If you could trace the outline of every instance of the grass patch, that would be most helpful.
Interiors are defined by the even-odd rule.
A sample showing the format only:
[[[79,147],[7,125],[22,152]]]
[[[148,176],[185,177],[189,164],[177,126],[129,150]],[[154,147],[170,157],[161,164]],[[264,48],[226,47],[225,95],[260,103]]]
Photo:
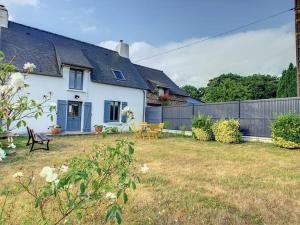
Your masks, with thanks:
[[[142,177],[142,183],[134,193],[130,193],[129,202],[124,211],[124,224],[130,225],[161,224],[215,224],[219,225],[228,224],[273,224],[277,225],[286,224],[300,224],[300,215],[299,211],[300,205],[300,151],[289,151],[276,147],[271,144],[253,143],[244,143],[233,145],[214,142],[200,142],[193,139],[174,136],[170,135],[158,140],[135,140],[137,164],[148,164],[150,172]],[[0,205],[6,195],[13,197],[19,191],[11,188],[14,181],[12,176],[17,170],[26,173],[39,172],[43,166],[59,165],[75,156],[85,155],[91,152],[93,144],[112,144],[114,140],[122,138],[132,138],[125,135],[112,135],[104,139],[99,135],[91,135],[89,136],[78,136],[56,137],[50,145],[51,150],[47,152],[39,150],[29,154],[29,149],[25,147],[27,138],[17,138],[17,154],[0,163]],[[15,215],[14,224],[21,224],[28,218],[35,218],[29,210],[24,210],[30,202],[28,196],[24,193],[19,193],[18,197],[11,200],[15,202],[14,211]],[[94,224],[98,222],[91,219],[84,224]],[[30,219],[28,219],[27,224],[30,224]]]

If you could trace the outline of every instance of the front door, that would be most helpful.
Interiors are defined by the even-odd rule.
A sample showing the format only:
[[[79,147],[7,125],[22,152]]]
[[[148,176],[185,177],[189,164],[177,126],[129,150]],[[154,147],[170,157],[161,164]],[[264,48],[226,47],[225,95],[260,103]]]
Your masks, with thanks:
[[[67,131],[80,131],[81,129],[81,114],[82,104],[81,102],[69,101],[68,103],[68,107],[67,124]]]

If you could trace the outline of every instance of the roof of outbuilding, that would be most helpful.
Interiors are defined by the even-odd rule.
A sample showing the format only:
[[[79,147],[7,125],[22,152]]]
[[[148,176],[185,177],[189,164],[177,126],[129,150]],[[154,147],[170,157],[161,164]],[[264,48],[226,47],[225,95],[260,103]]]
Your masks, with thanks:
[[[157,87],[169,88],[170,94],[172,94],[184,96],[188,96],[185,92],[176,85],[163,71],[135,64],[136,67],[146,82],[148,82],[148,85],[151,91],[152,91]]]
[[[61,76],[60,71],[61,64],[71,65],[79,67],[91,69],[91,80],[96,82],[133,88],[144,89],[149,89],[148,85],[139,73],[134,64],[129,59],[122,57],[115,51],[110,50],[91,44],[83,42],[59,35],[13,22],[9,21],[8,29],[1,29],[1,49],[5,54],[8,61],[14,57],[14,63],[20,71],[25,63],[30,62],[36,65],[35,73],[53,76]],[[112,69],[119,70],[123,73],[126,79],[121,81],[116,79],[112,73]]]

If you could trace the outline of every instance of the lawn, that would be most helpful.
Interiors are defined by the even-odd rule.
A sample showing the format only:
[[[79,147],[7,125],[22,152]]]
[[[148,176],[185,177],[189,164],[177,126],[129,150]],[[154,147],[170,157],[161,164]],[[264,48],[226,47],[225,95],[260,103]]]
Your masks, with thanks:
[[[221,144],[214,142],[201,143],[190,138],[176,137],[170,137],[157,140],[136,140],[136,157],[139,164],[146,163],[150,169],[149,173],[142,176],[142,183],[135,192],[130,194],[129,203],[125,206],[123,223],[128,225],[139,224],[251,224],[300,224],[300,151],[290,151],[277,148],[271,144],[255,143],[245,143],[234,145]],[[39,172],[43,166],[60,165],[71,157],[86,154],[91,150],[93,143],[107,144],[112,143],[114,139],[123,138],[119,135],[113,135],[106,138],[91,135],[85,136],[56,137],[52,144],[50,152],[38,151],[28,155],[28,149],[19,147],[17,155],[8,159],[0,164],[0,203],[4,195],[14,181],[12,175],[21,169],[24,173]],[[28,197],[26,193],[20,193],[19,197],[14,197],[14,189],[10,197],[16,203],[13,210],[19,215],[13,219],[15,224],[20,224],[20,218],[30,218],[26,205]],[[18,139],[18,146],[24,146],[26,139]],[[98,224],[92,219],[87,224]],[[28,222],[24,224],[36,224],[33,222]]]

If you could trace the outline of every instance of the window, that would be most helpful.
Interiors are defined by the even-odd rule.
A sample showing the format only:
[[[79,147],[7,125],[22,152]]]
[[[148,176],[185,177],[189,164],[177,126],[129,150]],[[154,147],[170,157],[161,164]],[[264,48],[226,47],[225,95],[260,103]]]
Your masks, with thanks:
[[[81,89],[83,89],[83,71],[81,70],[70,69],[69,80],[69,89],[83,90]]]
[[[109,120],[112,122],[117,122],[119,121],[120,109],[120,102],[112,101],[110,103],[110,111]]]
[[[169,94],[169,90],[165,88],[159,88],[159,96],[168,95]]]
[[[115,76],[117,80],[126,80],[124,74],[120,71],[116,70],[112,70],[112,71]]]
[[[80,110],[79,112],[80,108],[80,103],[78,102],[69,102],[69,106],[68,115],[71,117],[75,117],[80,116]]]

